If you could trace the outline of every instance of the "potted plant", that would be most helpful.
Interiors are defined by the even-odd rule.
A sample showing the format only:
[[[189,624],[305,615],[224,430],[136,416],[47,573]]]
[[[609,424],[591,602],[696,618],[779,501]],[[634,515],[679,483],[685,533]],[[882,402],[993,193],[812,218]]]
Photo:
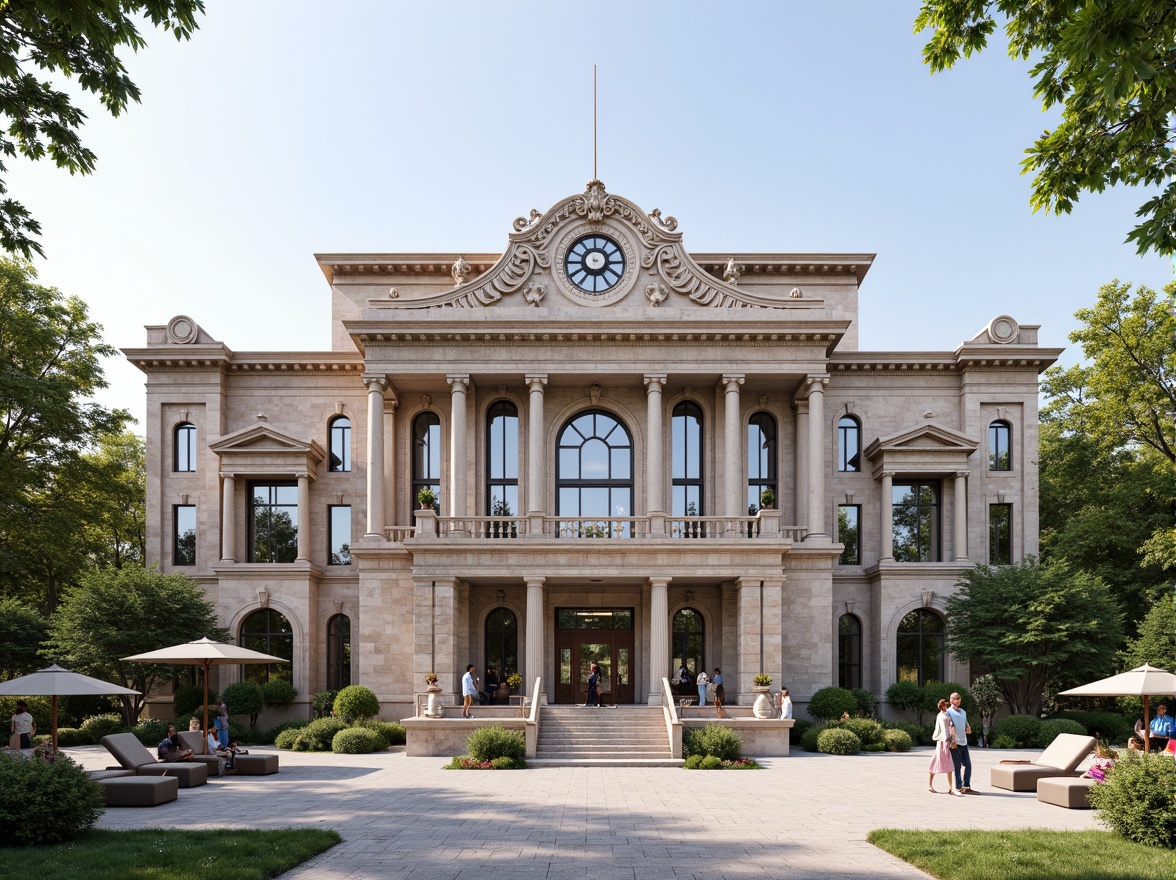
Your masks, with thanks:
[[[757,691],[757,693],[759,688],[769,688],[773,680],[772,677],[766,674],[761,673],[754,676],[753,682]]]
[[[440,689],[438,683],[438,675],[434,672],[427,672],[424,677],[426,682],[427,688],[431,690],[434,688]]]
[[[522,676],[517,672],[509,675],[506,679],[506,683],[510,688],[515,689],[520,688],[522,681]]]
[[[760,495],[760,499],[761,509],[772,509],[776,500],[775,492],[769,488],[765,488]]]
[[[436,501],[436,496],[432,489],[426,486],[421,488],[416,495],[416,499],[422,509],[434,508]]]

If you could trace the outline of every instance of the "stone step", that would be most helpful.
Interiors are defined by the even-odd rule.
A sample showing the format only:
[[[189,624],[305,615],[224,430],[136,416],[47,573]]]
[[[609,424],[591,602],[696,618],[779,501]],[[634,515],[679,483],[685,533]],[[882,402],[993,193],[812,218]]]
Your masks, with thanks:
[[[684,762],[680,759],[661,758],[602,759],[586,758],[541,758],[537,757],[526,761],[528,768],[534,769],[576,767],[589,768],[622,768],[626,767],[643,768],[649,767],[658,768],[681,768]]]

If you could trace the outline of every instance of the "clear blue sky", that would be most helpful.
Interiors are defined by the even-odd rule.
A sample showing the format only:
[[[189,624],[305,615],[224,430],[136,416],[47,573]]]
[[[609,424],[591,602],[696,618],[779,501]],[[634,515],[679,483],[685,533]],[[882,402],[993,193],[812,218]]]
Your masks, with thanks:
[[[85,299],[113,345],[140,346],[144,327],[186,313],[234,350],[329,349],[330,291],[312,256],[316,252],[501,251],[514,218],[581,190],[592,173],[592,64],[599,65],[599,175],[611,191],[678,218],[687,248],[695,251],[872,252],[878,255],[861,291],[862,349],[950,350],[1002,312],[1042,327],[1042,344],[1067,346],[1075,309],[1092,304],[1099,286],[1115,278],[1159,288],[1172,277],[1163,257],[1140,258],[1123,241],[1147,193],[1125,189],[1082,198],[1071,217],[1030,214],[1029,179],[1018,174],[1023,151],[1052,121],[1033,99],[1025,65],[1009,61],[1000,45],[934,78],[920,60],[925,37],[911,33],[917,2],[570,3],[213,2],[191,43],[145,30],[150,47],[127,61],[144,101],[117,120],[89,101],[84,138],[100,159],[92,177],[72,177],[47,163],[11,162],[9,189],[43,223],[47,259],[36,262],[43,282]],[[120,357],[106,367],[113,386],[102,401],[143,414],[142,376]]]

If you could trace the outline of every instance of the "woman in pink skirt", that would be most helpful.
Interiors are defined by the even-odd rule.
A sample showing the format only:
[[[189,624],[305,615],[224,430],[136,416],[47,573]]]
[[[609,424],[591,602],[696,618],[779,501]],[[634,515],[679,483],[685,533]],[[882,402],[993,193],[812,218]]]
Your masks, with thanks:
[[[946,699],[941,699],[937,705],[939,712],[932,737],[936,744],[935,751],[929,766],[929,791],[933,793],[937,791],[934,787],[934,776],[939,773],[946,775],[948,782],[948,793],[952,795],[961,794],[953,788],[953,781],[952,774],[954,770],[950,749],[954,741],[954,727],[946,711],[949,704]]]

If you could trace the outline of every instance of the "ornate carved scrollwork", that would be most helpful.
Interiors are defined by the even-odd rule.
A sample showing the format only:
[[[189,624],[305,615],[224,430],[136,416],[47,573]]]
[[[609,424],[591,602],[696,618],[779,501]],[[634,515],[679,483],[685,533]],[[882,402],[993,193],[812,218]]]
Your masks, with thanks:
[[[518,217],[513,222],[513,227],[516,232],[522,232],[534,225],[541,219],[542,215],[537,209],[532,208],[528,217]]]
[[[599,222],[603,220],[604,216],[612,214],[615,209],[615,199],[608,195],[602,181],[594,178],[587,183],[585,195],[576,200],[576,211],[581,216],[586,216],[590,222]]]
[[[459,256],[452,266],[450,271],[455,283],[454,286],[459,287],[464,284],[471,271],[470,265],[465,261],[463,256]]]
[[[654,209],[649,216],[660,226],[667,231],[672,232],[676,230],[678,223],[676,219],[672,216],[667,216],[663,219],[660,209]]]
[[[532,306],[539,307],[546,294],[546,285],[539,283],[533,283],[523,288],[522,292],[524,300]]]
[[[693,271],[691,266],[680,257],[674,245],[664,245],[652,251],[641,261],[646,268],[656,266],[659,273],[671,289],[678,293],[685,295],[698,304],[721,308],[742,307],[750,305],[739,300],[733,295],[708,282],[705,277]]]
[[[549,259],[542,253],[524,242],[513,245],[509,258],[481,277],[482,282],[476,286],[464,285],[455,289],[452,293],[419,301],[410,306],[416,308],[452,307],[461,308],[478,308],[497,302],[505,295],[517,292],[524,286],[537,267],[549,268]]]

